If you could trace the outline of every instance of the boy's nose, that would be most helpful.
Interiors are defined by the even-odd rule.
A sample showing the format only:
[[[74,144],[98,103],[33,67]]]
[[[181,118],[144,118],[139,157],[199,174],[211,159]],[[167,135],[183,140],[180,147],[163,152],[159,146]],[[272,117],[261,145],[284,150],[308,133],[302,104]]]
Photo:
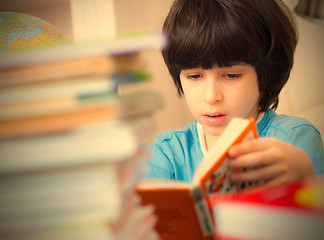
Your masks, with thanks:
[[[214,104],[223,100],[223,96],[219,87],[218,85],[218,87],[214,84],[213,83],[206,85],[206,87],[205,92],[203,96],[203,101],[204,101],[209,104]]]

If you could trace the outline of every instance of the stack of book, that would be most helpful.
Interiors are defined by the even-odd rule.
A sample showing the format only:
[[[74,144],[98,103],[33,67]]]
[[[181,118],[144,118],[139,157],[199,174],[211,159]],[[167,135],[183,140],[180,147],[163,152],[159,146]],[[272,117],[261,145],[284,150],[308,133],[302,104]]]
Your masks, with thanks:
[[[143,50],[160,49],[164,44],[164,37],[159,34],[143,34],[129,37],[117,38],[108,42],[85,45],[69,45],[62,47],[12,53],[0,56],[0,239],[9,239],[157,239],[154,227],[156,220],[151,206],[142,207],[135,191],[136,185],[146,171],[147,155],[144,150],[144,146],[154,134],[156,126],[153,116],[154,111],[163,106],[161,97],[150,88],[150,76],[145,67],[145,60],[140,57]]]

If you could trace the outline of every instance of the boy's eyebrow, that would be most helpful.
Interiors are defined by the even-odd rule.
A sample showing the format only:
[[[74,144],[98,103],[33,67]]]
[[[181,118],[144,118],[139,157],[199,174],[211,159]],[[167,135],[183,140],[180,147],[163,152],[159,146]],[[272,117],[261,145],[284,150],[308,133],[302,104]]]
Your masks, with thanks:
[[[194,67],[192,68],[184,68],[180,70],[182,71],[186,71],[199,70],[204,69],[200,67]]]
[[[228,68],[236,66],[244,66],[242,67],[246,66],[251,65],[245,62],[233,62],[231,63],[223,66],[219,66],[216,64],[212,65],[215,67],[222,68]],[[182,72],[183,71],[188,71],[197,70],[204,69],[203,67],[199,66],[197,67],[187,68],[183,68],[179,70]]]
[[[227,65],[222,66],[221,68],[231,67],[239,65],[240,66],[246,66],[250,64],[243,62],[232,62]]]

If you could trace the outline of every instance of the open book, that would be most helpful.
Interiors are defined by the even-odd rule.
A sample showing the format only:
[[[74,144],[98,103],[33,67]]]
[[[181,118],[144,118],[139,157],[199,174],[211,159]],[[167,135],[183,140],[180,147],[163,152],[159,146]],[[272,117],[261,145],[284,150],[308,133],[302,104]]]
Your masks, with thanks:
[[[212,217],[210,208],[206,198],[208,194],[217,193],[221,194],[238,191],[245,187],[254,185],[255,183],[234,184],[229,179],[229,172],[227,167],[228,161],[227,153],[230,147],[240,142],[250,139],[259,137],[254,119],[234,118],[228,125],[216,143],[210,149],[195,172],[192,183],[187,183],[178,181],[157,179],[145,179],[137,186],[137,193],[141,196],[143,205],[152,204],[155,206],[155,213],[158,217],[156,228],[162,239],[213,239],[214,230]]]

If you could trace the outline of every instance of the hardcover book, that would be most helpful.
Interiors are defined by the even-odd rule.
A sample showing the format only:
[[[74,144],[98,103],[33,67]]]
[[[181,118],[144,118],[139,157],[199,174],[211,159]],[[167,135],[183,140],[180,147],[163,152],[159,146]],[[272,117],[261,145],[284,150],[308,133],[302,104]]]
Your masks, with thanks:
[[[317,179],[314,178],[305,180],[299,182],[289,183],[246,191],[241,194],[232,194],[220,196],[209,196],[211,207],[215,221],[215,228],[217,237],[222,240],[229,239],[233,240],[244,239],[258,240],[260,239],[275,240],[279,239],[292,240],[312,239],[317,240],[323,239],[324,235],[324,177]]]

